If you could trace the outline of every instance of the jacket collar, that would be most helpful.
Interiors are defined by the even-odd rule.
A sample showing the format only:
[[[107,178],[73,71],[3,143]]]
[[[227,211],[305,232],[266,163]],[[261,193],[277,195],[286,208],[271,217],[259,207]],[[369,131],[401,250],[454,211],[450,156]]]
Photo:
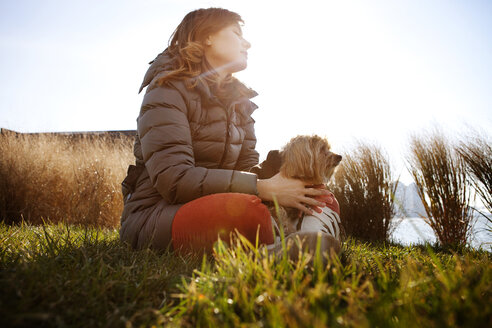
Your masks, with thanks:
[[[246,86],[237,79],[233,77],[232,86],[232,91],[234,94],[232,98],[229,102],[229,106],[240,103],[248,102],[248,100],[258,95],[258,93],[252,89]],[[217,96],[213,93],[209,84],[202,79],[199,79],[195,89],[201,96],[202,100],[209,104],[218,103],[216,104],[227,105],[221,103]]]
[[[145,75],[139,90],[139,93],[152,82],[152,81],[157,75],[162,76],[171,70],[171,62],[172,58],[168,55],[167,49],[162,52],[153,60],[149,62],[150,66]],[[258,95],[258,93],[252,89],[249,88],[235,78],[233,76],[233,90],[238,96],[234,98],[231,103],[242,103]],[[202,100],[209,104],[216,103],[220,104],[220,102],[210,89],[210,87],[203,79],[199,79],[196,87],[195,88],[197,92],[201,95]],[[251,113],[258,107],[253,104],[255,108],[251,109]],[[246,95],[244,96],[239,96],[240,95]]]

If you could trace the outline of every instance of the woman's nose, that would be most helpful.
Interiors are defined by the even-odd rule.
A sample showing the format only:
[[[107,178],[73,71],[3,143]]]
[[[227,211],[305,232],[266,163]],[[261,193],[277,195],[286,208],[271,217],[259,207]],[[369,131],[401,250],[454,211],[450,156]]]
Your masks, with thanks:
[[[250,42],[249,42],[245,39],[243,39],[243,44],[246,49],[249,49],[251,46]]]

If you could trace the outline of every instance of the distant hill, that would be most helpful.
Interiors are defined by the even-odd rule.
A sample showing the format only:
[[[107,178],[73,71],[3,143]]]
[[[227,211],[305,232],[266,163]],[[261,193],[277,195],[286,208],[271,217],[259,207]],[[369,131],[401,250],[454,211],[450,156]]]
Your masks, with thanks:
[[[415,183],[410,183],[408,186],[401,182],[399,182],[396,192],[395,211],[395,217],[417,217],[426,216],[425,209],[417,192],[417,188]],[[476,208],[481,212],[490,217],[491,215],[483,205],[478,197],[473,203],[472,201],[472,207]],[[479,215],[479,213],[475,211],[474,215]]]
[[[421,200],[417,192],[417,188],[415,182],[407,185],[401,182],[398,185],[395,196],[396,196],[395,207],[395,216],[400,217],[418,217],[426,215],[425,209],[422,204]]]

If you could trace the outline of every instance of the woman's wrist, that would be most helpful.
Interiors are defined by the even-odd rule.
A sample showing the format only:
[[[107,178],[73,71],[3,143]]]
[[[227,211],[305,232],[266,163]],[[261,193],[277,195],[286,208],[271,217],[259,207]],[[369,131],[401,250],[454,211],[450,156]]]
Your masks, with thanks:
[[[267,201],[271,201],[272,200],[271,196],[271,192],[269,191],[269,187],[268,180],[264,179],[258,179],[257,182],[257,187],[258,197],[263,200]]]

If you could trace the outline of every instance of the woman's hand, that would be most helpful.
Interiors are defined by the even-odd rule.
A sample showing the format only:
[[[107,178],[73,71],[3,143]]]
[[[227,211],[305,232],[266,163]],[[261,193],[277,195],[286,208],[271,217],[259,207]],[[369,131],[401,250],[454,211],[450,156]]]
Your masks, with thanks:
[[[325,202],[319,201],[313,198],[316,196],[328,195],[330,193],[327,189],[311,188],[305,187],[309,185],[309,184],[297,179],[288,178],[279,173],[269,179],[258,180],[257,187],[258,195],[262,200],[269,201],[276,201],[280,206],[296,208],[308,214],[314,214],[310,206],[316,208],[325,206]]]
[[[319,201],[323,202],[328,206],[334,203],[336,199],[333,193],[329,191],[327,194],[324,194],[320,196],[316,196],[315,198]],[[323,189],[327,189],[325,185],[321,184],[317,185],[310,185],[305,187],[312,188]],[[321,213],[321,210],[318,212]]]

